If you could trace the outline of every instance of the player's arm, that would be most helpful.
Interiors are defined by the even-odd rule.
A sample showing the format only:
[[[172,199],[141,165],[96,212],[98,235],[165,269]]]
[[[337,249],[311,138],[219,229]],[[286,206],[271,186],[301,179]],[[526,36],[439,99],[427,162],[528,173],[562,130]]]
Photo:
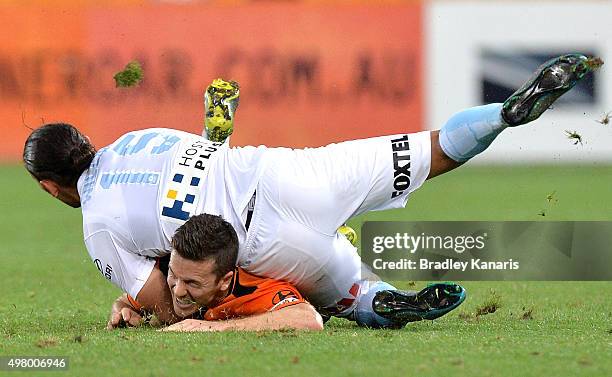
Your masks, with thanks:
[[[107,327],[113,328],[134,323],[140,323],[142,316],[145,312],[154,313],[161,323],[175,323],[178,319],[174,313],[171,296],[165,277],[159,268],[158,262],[153,258],[146,257],[129,251],[110,230],[105,229],[88,235],[85,240],[88,252],[104,277],[128,294],[118,297],[113,304]],[[129,297],[135,298],[130,301]]]
[[[142,310],[150,313],[154,313],[158,319],[163,324],[169,324],[177,322],[180,318],[174,312],[171,293],[167,283],[166,277],[160,269],[158,264],[156,264],[146,282],[138,293],[136,299]]]
[[[311,304],[304,302],[284,307],[280,309],[248,317],[218,321],[189,320],[185,320],[163,329],[161,331],[175,331],[186,332],[203,331],[207,332],[214,331],[259,331],[289,329],[319,331],[323,329],[323,322],[321,317]]]
[[[118,297],[112,305],[111,312],[107,328],[110,329],[126,326],[137,326],[143,323],[143,315],[146,313],[154,313],[160,324],[169,324],[177,322],[180,318],[175,314],[172,304],[172,298],[165,277],[156,264],[146,282],[138,293],[136,299],[132,298],[129,294],[125,293]],[[156,325],[159,323],[152,323]]]

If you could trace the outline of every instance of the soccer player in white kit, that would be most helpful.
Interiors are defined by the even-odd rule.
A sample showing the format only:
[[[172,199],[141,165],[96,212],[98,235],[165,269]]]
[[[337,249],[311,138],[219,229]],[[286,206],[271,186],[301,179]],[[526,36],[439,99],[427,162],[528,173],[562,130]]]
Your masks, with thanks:
[[[85,242],[90,256],[104,276],[158,315],[162,321],[172,321],[171,302],[168,310],[169,291],[155,259],[170,253],[170,241],[174,231],[192,215],[203,213],[219,215],[234,226],[240,242],[238,266],[253,274],[291,282],[315,306],[337,315],[350,316],[360,324],[375,327],[395,326],[410,317],[401,306],[406,297],[385,282],[367,283],[361,278],[361,264],[356,249],[336,230],[351,217],[367,211],[403,207],[412,192],[426,180],[453,169],[485,149],[503,129],[535,120],[560,96],[596,67],[594,60],[581,55],[566,55],[544,63],[530,80],[504,103],[467,109],[453,116],[440,131],[401,134],[333,144],[320,148],[298,150],[260,147],[229,148],[227,144],[211,142],[199,136],[175,130],[153,129],[131,132],[96,152],[90,142],[72,126],[63,124],[48,125],[34,131],[26,141],[24,159],[26,167],[46,191],[73,207],[82,206]],[[446,292],[451,302],[443,312],[434,311],[421,317],[432,319],[459,305],[466,295],[460,286],[456,292]]]

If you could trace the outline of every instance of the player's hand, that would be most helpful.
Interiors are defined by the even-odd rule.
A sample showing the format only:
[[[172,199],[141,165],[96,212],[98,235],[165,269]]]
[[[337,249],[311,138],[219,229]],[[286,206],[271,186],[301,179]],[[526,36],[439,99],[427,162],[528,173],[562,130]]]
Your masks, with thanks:
[[[187,319],[167,327],[158,331],[181,332],[204,332],[223,331],[222,325],[223,321],[210,321],[190,319]]]
[[[111,314],[109,320],[107,324],[107,329],[110,330],[121,327],[135,327],[141,325],[144,321],[141,315],[128,304],[127,304],[120,298],[114,302],[111,310]]]

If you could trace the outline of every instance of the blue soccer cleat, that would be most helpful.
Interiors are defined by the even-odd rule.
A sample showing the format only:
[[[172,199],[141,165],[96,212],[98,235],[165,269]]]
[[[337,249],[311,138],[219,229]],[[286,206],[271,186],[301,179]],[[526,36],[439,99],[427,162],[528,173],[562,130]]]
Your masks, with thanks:
[[[438,318],[457,308],[466,299],[466,292],[464,288],[459,285],[454,283],[445,282],[443,283],[432,283],[419,292],[412,291],[384,290],[377,293],[372,302],[374,312],[383,317],[404,324],[408,322],[419,321],[424,319],[431,320]]]
[[[569,54],[552,59],[540,66],[530,79],[504,102],[502,110],[502,117],[509,126],[516,126],[530,122],[536,119],[543,113],[562,95],[571,89],[586,75],[600,67],[604,62],[599,58],[589,58],[580,54]]]

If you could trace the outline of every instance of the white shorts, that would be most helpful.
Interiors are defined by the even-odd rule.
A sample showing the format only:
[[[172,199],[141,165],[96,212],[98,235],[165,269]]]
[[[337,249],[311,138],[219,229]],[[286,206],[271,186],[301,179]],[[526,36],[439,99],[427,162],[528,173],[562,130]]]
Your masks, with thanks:
[[[431,161],[430,131],[415,134],[387,136],[332,144],[321,148],[297,150],[276,147],[269,150],[269,163],[257,187],[255,207],[245,246],[238,255],[238,265],[254,274],[289,281],[317,307],[334,307],[339,301],[356,296],[353,285],[361,279],[361,263],[357,251],[344,236],[337,233],[337,229],[352,217],[371,210],[381,210],[404,207],[411,192],[420,187],[429,174]]]

